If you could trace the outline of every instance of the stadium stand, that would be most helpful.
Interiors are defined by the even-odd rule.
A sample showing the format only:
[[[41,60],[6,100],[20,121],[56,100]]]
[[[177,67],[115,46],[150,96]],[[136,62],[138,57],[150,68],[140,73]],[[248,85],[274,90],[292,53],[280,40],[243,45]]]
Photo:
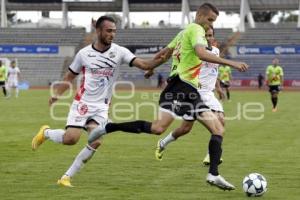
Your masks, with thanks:
[[[85,34],[85,29],[81,28],[69,29],[59,29],[39,28],[0,28],[0,44],[54,44],[68,46],[78,46],[80,41],[82,40]]]
[[[81,28],[69,29],[62,29],[40,28],[0,28],[0,45],[56,45],[59,47],[72,47],[76,50],[80,47],[85,35],[85,29]],[[28,81],[31,86],[48,86],[50,82],[56,81],[61,79],[62,74],[64,70],[69,64],[69,58],[61,54],[63,52],[59,52],[56,54],[22,54],[18,53],[13,54],[1,55],[10,59],[16,59],[21,70],[22,74],[22,79]]]
[[[139,29],[120,29],[117,33],[115,42],[121,45],[127,46],[138,45],[160,45],[164,46],[168,44],[171,40],[181,29],[177,28],[150,28],[152,29],[146,28],[143,28]],[[231,29],[216,29],[215,32],[216,32],[216,36],[218,40],[222,42],[226,41],[229,36],[233,33]]]
[[[63,67],[64,66],[65,58],[63,57],[20,57],[19,59],[18,57],[18,62],[21,68],[22,72],[22,80],[26,80],[30,82],[30,85],[35,86],[46,86],[53,82],[61,79]]]
[[[300,29],[298,29],[294,27],[271,27],[266,26],[264,27],[252,29],[250,27],[246,32],[242,33],[239,41],[238,44],[243,45],[251,45],[256,44],[263,45],[261,44],[272,45],[284,45],[299,44],[300,42]]]

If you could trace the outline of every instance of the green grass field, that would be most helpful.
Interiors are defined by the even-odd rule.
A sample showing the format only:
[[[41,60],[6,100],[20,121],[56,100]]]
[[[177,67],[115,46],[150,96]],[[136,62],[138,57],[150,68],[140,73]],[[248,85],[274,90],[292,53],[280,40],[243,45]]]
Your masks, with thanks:
[[[82,199],[125,200],[190,200],[194,199],[201,200],[236,200],[247,199],[242,190],[241,183],[244,176],[252,172],[262,173],[268,180],[268,192],[260,199],[271,200],[298,200],[300,196],[300,122],[299,92],[284,92],[280,94],[279,109],[276,113],[271,113],[271,103],[267,92],[242,91],[232,93],[232,101],[224,103],[226,115],[231,118],[237,116],[235,120],[227,120],[226,136],[223,145],[223,156],[224,162],[220,168],[220,173],[237,186],[237,190],[228,193],[208,185],[205,181],[208,168],[201,166],[203,157],[206,153],[209,134],[200,124],[196,124],[191,133],[169,146],[161,162],[155,160],[154,153],[157,140],[161,137],[143,134],[139,135],[120,133],[116,133],[106,136],[102,146],[92,159],[73,180],[74,188],[64,188],[56,185],[56,181],[65,171],[86,142],[87,138],[83,133],[80,143],[74,146],[62,146],[47,141],[36,153],[31,151],[31,139],[42,124],[48,124],[54,128],[64,128],[66,122],[52,120],[49,113],[48,102],[49,91],[45,90],[21,91],[19,99],[13,98],[9,100],[0,98],[0,200],[67,199],[73,200]],[[246,113],[245,104],[251,102],[262,103],[265,109],[264,113]],[[133,99],[123,100],[125,102],[145,102],[146,96],[152,96],[153,92],[138,92]],[[144,108],[139,111],[141,119],[153,120],[152,109]],[[56,115],[62,117],[67,116],[68,107],[61,106],[54,110]],[[245,119],[246,116],[251,117],[263,116],[263,119],[254,121]],[[179,125],[178,120],[167,132]],[[258,109],[257,105],[246,109]],[[115,98],[114,103],[120,102]],[[121,115],[127,117],[127,113]]]

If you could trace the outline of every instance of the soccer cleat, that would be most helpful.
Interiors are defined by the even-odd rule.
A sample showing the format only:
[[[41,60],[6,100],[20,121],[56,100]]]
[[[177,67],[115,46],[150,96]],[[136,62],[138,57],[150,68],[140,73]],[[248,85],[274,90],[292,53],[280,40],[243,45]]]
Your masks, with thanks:
[[[208,173],[206,180],[210,185],[215,186],[221,189],[226,190],[235,190],[235,186],[234,186],[228,182],[221,176],[220,175],[216,176],[215,176],[210,173]]]
[[[203,161],[203,165],[205,166],[209,166],[210,164],[210,158],[209,154],[207,154],[204,159]],[[223,159],[221,158],[218,164],[220,165],[223,161]]]
[[[203,165],[207,166],[210,165],[210,158],[209,154],[207,154],[204,159],[203,161]]]
[[[157,147],[155,151],[155,155],[156,159],[161,161],[163,157],[163,153],[165,149],[166,148],[161,147],[160,143],[161,141],[160,139],[157,143]]]
[[[39,131],[32,140],[32,150],[35,150],[33,151],[37,150],[37,149],[45,140],[46,139],[44,133],[45,130],[51,128],[47,125],[43,125],[40,129]]]
[[[57,181],[57,184],[62,186],[69,187],[74,187],[71,183],[71,178],[69,176],[65,175],[63,177]]]
[[[272,108],[272,112],[277,112],[277,108],[275,107],[276,108]]]

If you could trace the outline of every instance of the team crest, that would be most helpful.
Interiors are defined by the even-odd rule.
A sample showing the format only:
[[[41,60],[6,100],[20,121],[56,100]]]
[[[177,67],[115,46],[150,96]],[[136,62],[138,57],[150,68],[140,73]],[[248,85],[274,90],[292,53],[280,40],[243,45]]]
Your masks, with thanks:
[[[80,102],[77,107],[77,110],[80,115],[85,115],[88,111],[88,106],[85,104]]]
[[[116,55],[116,53],[114,52],[110,52],[109,54],[109,58],[114,58]]]

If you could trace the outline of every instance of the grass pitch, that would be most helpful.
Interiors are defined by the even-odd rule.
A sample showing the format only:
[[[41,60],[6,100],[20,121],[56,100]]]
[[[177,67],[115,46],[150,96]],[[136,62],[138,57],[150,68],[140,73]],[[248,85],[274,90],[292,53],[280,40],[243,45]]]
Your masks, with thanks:
[[[226,134],[223,145],[223,156],[224,162],[220,167],[221,174],[236,186],[237,190],[228,193],[206,184],[205,179],[208,169],[202,166],[202,160],[206,153],[209,134],[200,124],[196,124],[190,134],[169,145],[162,162],[156,161],[154,157],[154,152],[157,140],[162,137],[143,134],[138,135],[122,133],[114,133],[105,137],[102,146],[89,162],[73,180],[74,188],[64,188],[56,185],[56,181],[66,170],[88,139],[84,133],[80,142],[74,146],[65,146],[47,142],[36,152],[31,152],[31,140],[41,125],[48,124],[53,128],[64,128],[65,121],[53,120],[50,115],[50,111],[47,104],[49,91],[45,90],[21,91],[19,99],[8,99],[0,98],[0,200],[67,199],[73,200],[82,199],[123,200],[190,200],[194,199],[207,200],[236,200],[247,199],[242,190],[241,184],[244,176],[252,172],[262,173],[268,180],[268,192],[261,198],[267,200],[298,200],[300,195],[300,122],[299,92],[284,92],[280,94],[278,112],[272,114],[269,94],[265,91],[258,92],[238,91],[232,92],[232,101],[223,103],[228,120],[226,122]],[[157,102],[157,93],[146,91],[136,93],[134,97],[126,100],[114,99],[113,104],[124,102],[131,102],[135,104],[134,108],[138,108],[135,103]],[[141,119],[152,120],[153,116],[151,108],[142,107],[137,113]],[[56,117],[67,117],[68,107],[61,105],[53,109]],[[114,115],[120,117],[132,117],[125,111]],[[177,120],[166,134],[181,123]],[[259,120],[248,120],[254,118],[263,118]],[[120,91],[121,96],[128,93]],[[71,102],[70,98],[62,102]],[[124,110],[128,109],[125,104]],[[259,110],[263,107],[264,111]]]

